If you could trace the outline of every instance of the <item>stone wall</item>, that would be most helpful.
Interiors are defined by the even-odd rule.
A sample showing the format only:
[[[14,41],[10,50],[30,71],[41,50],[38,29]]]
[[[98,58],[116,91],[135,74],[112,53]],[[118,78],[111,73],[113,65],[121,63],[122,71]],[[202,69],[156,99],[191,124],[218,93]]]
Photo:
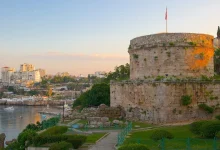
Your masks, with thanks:
[[[219,109],[220,103],[220,82],[204,82],[200,81],[194,82],[162,82],[148,81],[144,80],[140,81],[136,80],[136,81],[129,80],[124,82],[112,82],[110,90],[111,94],[111,106],[115,107],[119,105],[123,107],[126,111],[126,118],[132,120],[139,120],[157,124],[169,123],[173,123],[192,120],[201,119],[206,119],[211,118],[217,114],[220,113]],[[198,105],[204,103],[208,105],[216,108],[214,114],[209,114],[203,110],[199,109]],[[191,96],[192,103],[187,106],[183,106],[181,101],[181,97],[187,95]]]
[[[90,117],[105,117],[118,119],[119,118],[125,117],[125,112],[123,108],[119,106],[113,107],[109,107],[103,104],[102,104],[97,108],[92,107],[90,108],[84,108],[81,112],[75,111],[73,111],[72,115],[69,116],[70,118],[75,119],[84,119]]]
[[[157,34],[139,37],[131,40],[129,48],[130,60],[130,79],[144,79],[150,76],[161,76],[172,75],[180,77],[198,77],[202,75],[210,76],[214,76],[214,71],[213,56],[214,52],[213,43],[213,36],[202,34],[180,33],[164,33],[162,34]]]

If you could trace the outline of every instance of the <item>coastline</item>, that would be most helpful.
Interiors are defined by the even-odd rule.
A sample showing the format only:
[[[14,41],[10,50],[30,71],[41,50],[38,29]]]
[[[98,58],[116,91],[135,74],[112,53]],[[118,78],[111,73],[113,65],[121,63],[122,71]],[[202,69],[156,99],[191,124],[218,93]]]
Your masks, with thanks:
[[[24,106],[48,106],[46,105],[55,106],[63,106],[64,104],[64,102],[69,105],[72,105],[73,101],[71,100],[18,100],[20,101],[14,100],[4,100],[0,99],[0,105],[9,105]]]

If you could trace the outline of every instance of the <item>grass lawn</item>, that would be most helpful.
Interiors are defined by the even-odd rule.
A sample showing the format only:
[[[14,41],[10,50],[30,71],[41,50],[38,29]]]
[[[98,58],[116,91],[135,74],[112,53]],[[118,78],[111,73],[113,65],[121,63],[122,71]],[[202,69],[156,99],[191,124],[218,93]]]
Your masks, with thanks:
[[[82,119],[77,122],[78,123],[84,124],[88,123],[88,121],[84,119]]]
[[[213,148],[213,139],[202,139],[195,136],[197,135],[195,135],[189,131],[189,126],[184,125],[186,126],[181,126],[163,127],[159,128],[170,132],[174,135],[174,139],[168,140],[170,139],[164,139],[165,149],[174,150],[185,150],[189,145],[192,149],[201,150],[203,149],[208,150],[212,150]],[[154,141],[149,138],[156,129],[152,129],[154,130],[144,131],[132,132],[127,138],[124,144],[133,143],[140,143],[148,145],[148,148],[151,150],[157,150],[161,149],[160,146],[162,145],[161,141]],[[218,139],[217,144],[219,148],[220,146],[220,142]],[[189,141],[187,141],[188,139],[186,138],[190,138]]]
[[[132,122],[132,128],[134,129],[141,128],[152,127],[153,125],[148,123],[138,122]],[[136,126],[138,127],[135,127]]]
[[[94,133],[92,134],[87,136],[86,144],[87,143],[94,143],[106,134],[107,133]]]

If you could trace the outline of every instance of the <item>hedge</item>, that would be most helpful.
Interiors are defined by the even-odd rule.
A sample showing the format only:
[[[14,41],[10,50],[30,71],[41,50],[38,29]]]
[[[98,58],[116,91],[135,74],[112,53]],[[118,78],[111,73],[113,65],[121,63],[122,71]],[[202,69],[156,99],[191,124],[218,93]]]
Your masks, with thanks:
[[[45,131],[39,134],[42,135],[54,135],[63,134],[67,132],[68,128],[67,126],[53,126],[55,127],[51,127],[49,128]]]
[[[210,121],[203,123],[201,127],[200,128],[201,132],[200,130],[202,136],[208,138],[213,138],[217,135],[220,130],[220,121]]]
[[[80,147],[86,140],[87,137],[82,135],[48,135],[42,134],[44,135],[39,135],[34,138],[33,143],[34,146],[40,146],[47,143],[53,143],[58,142],[65,141],[72,144],[72,147],[76,149]]]
[[[197,135],[201,135],[201,129],[200,129],[202,125],[206,122],[208,121],[196,121],[198,122],[194,122],[190,124],[189,128],[191,132]]]
[[[70,150],[68,149],[72,148],[72,144],[69,143],[64,141],[60,141],[62,142],[55,143],[50,146],[49,150]]]
[[[152,134],[150,138],[156,141],[161,140],[163,138],[172,139],[174,136],[169,132],[165,130],[155,130]]]
[[[149,150],[146,145],[140,144],[127,144],[129,145],[124,145],[119,148],[118,150]]]

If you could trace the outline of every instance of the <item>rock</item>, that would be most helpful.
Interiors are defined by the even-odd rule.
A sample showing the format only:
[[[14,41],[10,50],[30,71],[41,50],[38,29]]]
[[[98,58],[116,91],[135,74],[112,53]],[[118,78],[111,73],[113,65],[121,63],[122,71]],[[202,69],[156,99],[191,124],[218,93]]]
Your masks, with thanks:
[[[99,107],[99,109],[104,109],[108,107],[108,106],[104,104],[100,104]]]
[[[97,126],[103,126],[103,123],[101,122],[97,122]]]
[[[121,122],[118,120],[113,120],[113,124],[119,124]]]
[[[109,122],[105,122],[103,123],[104,127],[110,127],[111,123]]]
[[[101,122],[105,122],[109,121],[109,118],[107,117],[101,117]]]
[[[97,125],[97,121],[90,121],[90,123],[88,124],[93,125]]]
[[[6,137],[4,133],[0,134],[0,149],[3,149],[4,147],[4,142]]]
[[[125,123],[123,121],[119,121],[119,125],[123,125]]]

